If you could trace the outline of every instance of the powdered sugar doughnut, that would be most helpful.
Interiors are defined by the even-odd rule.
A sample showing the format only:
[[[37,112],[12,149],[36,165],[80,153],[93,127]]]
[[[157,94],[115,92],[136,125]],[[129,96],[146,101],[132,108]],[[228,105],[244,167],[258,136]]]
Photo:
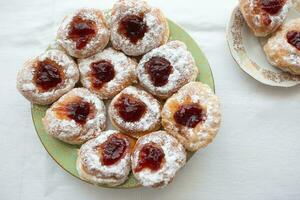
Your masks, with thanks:
[[[96,136],[97,132],[104,130],[106,126],[106,109],[104,103],[95,95],[90,92],[84,88],[75,88],[63,96],[48,109],[44,118],[43,119],[44,128],[50,135],[67,143],[74,144],[81,144],[92,138]]]
[[[70,90],[74,87],[79,78],[79,72],[76,63],[67,55],[63,52],[58,50],[50,50],[38,56],[28,60],[23,66],[18,73],[17,78],[17,87],[21,94],[32,103],[44,105],[50,104],[57,100],[61,96]]]
[[[105,48],[109,41],[110,34],[106,20],[101,10],[93,9],[80,9],[65,17],[57,33],[57,43],[63,47],[71,56],[78,58],[85,58],[90,56]]]
[[[239,6],[242,13],[248,25],[253,32],[257,37],[264,37],[277,30],[283,23],[286,17],[290,7],[292,6],[292,0],[239,0]]]
[[[140,0],[118,0],[114,5],[111,12],[110,24],[111,34],[111,40],[112,44],[115,49],[122,50],[126,54],[132,56],[138,56],[143,54],[167,42],[169,35],[169,30],[167,21],[160,9],[150,7],[146,1]]]
[[[158,131],[146,135],[138,139],[131,157],[132,165],[132,170],[135,177],[143,186],[160,187],[164,187],[172,181],[176,174],[179,169],[183,167],[186,162],[186,153],[184,148],[175,138],[168,134],[164,131]]]
[[[296,75],[300,75],[300,19],[290,21],[288,24],[283,25],[283,26],[275,35],[270,38],[264,47],[264,50],[269,61],[272,65],[284,71],[286,71]]]
[[[132,136],[137,137],[144,134],[160,129],[160,118],[161,105],[156,99],[146,92],[138,88],[133,86],[129,86],[117,95],[112,101],[109,107],[109,114],[112,124],[119,130]]]
[[[143,56],[138,66],[137,70],[137,74],[141,85],[148,91],[159,98],[166,99],[187,83],[196,79],[198,73],[198,69],[195,62],[194,58],[188,50],[185,44],[179,41],[172,41],[158,48],[154,49],[150,52]]]
[[[136,76],[135,71],[137,64],[135,61],[129,58],[121,52],[117,51],[112,48],[109,48],[91,57],[84,59],[79,60],[78,64],[81,76],[81,83],[92,92],[97,94],[101,99],[110,99],[116,95],[125,88],[133,83],[137,80]]]
[[[131,161],[130,159],[131,151],[130,139],[126,136],[121,134],[117,131],[110,130],[108,131],[102,132],[95,138],[89,141],[82,145],[79,151],[77,161],[77,170],[80,177],[85,180],[94,184],[104,184],[110,186],[115,186],[119,185],[123,183],[127,180],[131,167],[130,165]]]
[[[195,151],[208,145],[215,137],[220,127],[221,119],[219,99],[208,86],[199,82],[191,82],[183,87],[175,94],[167,100],[162,110],[162,124],[165,130],[179,140],[185,147],[188,151]]]

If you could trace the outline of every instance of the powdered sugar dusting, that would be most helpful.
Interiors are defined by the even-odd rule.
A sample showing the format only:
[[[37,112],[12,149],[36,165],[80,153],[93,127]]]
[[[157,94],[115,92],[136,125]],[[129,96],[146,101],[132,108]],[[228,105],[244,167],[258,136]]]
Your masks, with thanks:
[[[122,50],[125,54],[129,55],[136,56],[143,54],[160,45],[164,42],[166,36],[165,35],[168,29],[167,24],[160,19],[160,15],[162,15],[161,11],[155,8],[151,8],[145,1],[141,0],[119,0],[114,6],[112,10],[110,22],[111,32],[111,37],[112,45],[117,49]],[[145,34],[143,38],[136,43],[138,44],[134,44],[124,36],[118,32],[119,23],[121,19],[128,15],[144,15],[144,20],[148,28],[148,30]]]
[[[300,56],[296,54],[289,54],[291,55],[287,55],[282,58],[287,62],[292,64],[290,65],[295,65],[299,67],[300,69]]]
[[[129,150],[130,145],[128,140],[126,140],[128,147],[126,151],[124,156],[115,164],[110,166],[106,166],[101,163],[101,158],[96,148],[108,140],[110,136],[115,134],[119,134],[119,131],[110,130],[108,131],[102,132],[94,139],[90,140],[81,146],[78,156],[77,169],[79,174],[82,178],[92,182],[96,184],[106,184],[114,186],[121,184],[126,181],[127,178],[130,171],[130,148]]]
[[[84,59],[79,60],[79,68],[81,75],[81,81],[84,87],[88,88],[92,91],[96,93],[100,98],[106,99],[110,98],[114,96],[126,87],[136,81],[135,68],[136,70],[136,63],[131,59],[121,52],[117,51],[112,48],[109,48],[91,57]],[[90,76],[91,70],[91,63],[103,60],[110,62],[114,66],[115,76],[112,80],[104,84],[100,90],[94,89],[93,90]]]
[[[157,127],[160,122],[161,117],[160,112],[161,107],[159,102],[149,94],[146,92],[133,86],[130,86],[126,88],[113,99],[109,107],[109,111],[110,117],[118,126],[130,133],[134,133],[147,132],[152,130],[152,129]],[[136,122],[127,122],[122,119],[119,115],[118,111],[115,107],[114,105],[123,94],[129,95],[134,97],[142,101],[146,106],[146,111],[142,118]]]
[[[196,66],[195,61],[191,54],[187,49],[186,45],[179,41],[172,41],[158,48],[154,49],[150,52],[143,56],[138,66],[137,70],[137,74],[142,86],[146,88],[150,92],[154,95],[165,98],[172,95],[176,91],[185,84],[193,80],[197,77],[198,72],[198,68]],[[173,69],[169,77],[167,84],[161,87],[154,86],[150,78],[150,76],[147,72],[144,66],[146,62],[147,62],[153,57],[161,57],[166,59],[170,62]]]
[[[81,144],[89,139],[95,137],[95,132],[104,130],[106,126],[106,109],[104,103],[95,95],[90,92],[86,89],[82,88],[75,88],[63,96],[48,109],[44,118],[43,117],[43,121],[45,128],[49,134],[59,139],[68,143],[75,144]],[[69,99],[75,97],[81,97],[85,101],[89,103],[95,107],[95,115],[93,118],[89,118],[83,126],[77,123],[72,119],[61,119],[57,118],[55,109],[62,103]]]
[[[166,130],[170,133],[177,137],[185,146],[189,150],[193,151],[205,146],[214,138],[219,128],[221,118],[220,115],[220,106],[219,101],[217,97],[213,92],[207,85],[197,82],[191,82],[183,87],[174,95],[168,99],[162,110],[163,125]],[[182,126],[177,126],[173,118],[174,114],[177,110],[173,110],[172,106],[175,101],[177,105],[191,104],[191,103],[200,105],[202,109],[204,109],[206,113],[206,118],[204,122],[198,124],[195,128],[191,128]]]
[[[299,19],[295,19],[284,25],[283,25],[282,29],[275,34],[275,35],[270,38],[264,48],[265,51],[269,61],[272,65],[280,67],[282,70],[291,72],[296,71],[296,72],[300,70],[300,51],[292,45],[288,43],[286,36],[289,31],[299,31],[300,33],[300,21]]]
[[[270,27],[275,27],[279,24],[282,24],[286,17],[290,7],[292,6],[292,4],[291,0],[287,0],[285,4],[283,6],[279,13],[278,13],[274,15],[269,15],[269,17],[271,21]],[[253,23],[258,27],[262,27],[266,26],[262,23],[261,17],[262,19],[261,13],[257,14],[255,14],[253,18]],[[250,5],[250,9],[253,10],[258,6],[258,0],[249,0]]]
[[[270,18],[272,22],[271,26],[275,26],[277,24],[282,24],[286,17],[289,10],[292,5],[292,1],[291,0],[287,0],[287,1],[282,8],[280,12],[276,15],[271,15]]]
[[[65,18],[61,24],[57,34],[57,43],[60,45],[72,56],[80,58],[91,56],[105,47],[109,41],[110,32],[108,28],[106,23],[105,18],[101,10],[91,9],[86,8],[84,9],[79,9],[65,17]],[[73,40],[69,39],[69,32],[71,28],[71,22],[76,15],[86,20],[91,20],[96,23],[97,31],[96,35],[92,38],[82,50],[78,50],[76,47],[76,43]]]
[[[148,169],[145,169],[139,172],[134,172],[134,175],[139,182],[144,186],[161,187],[165,186],[170,183],[175,176],[178,170],[183,167],[186,161],[186,153],[184,147],[173,137],[169,135],[164,131],[159,131],[144,136],[140,138],[137,142],[136,146],[131,158],[132,160],[132,169],[135,169],[137,167],[139,160],[139,154],[142,147],[146,144],[150,143],[154,143],[160,146],[165,154],[165,161],[162,166],[159,170],[154,172]]]
[[[62,51],[58,50],[49,50],[44,53],[32,59],[28,60],[20,71],[17,78],[18,84],[18,88],[21,92],[23,94],[29,99],[33,99],[34,104],[35,103],[48,104],[54,101],[62,95],[67,92],[74,87],[79,78],[79,72],[76,64],[73,59],[72,59],[66,54]],[[64,74],[64,78],[62,82],[55,87],[47,91],[40,91],[38,87],[35,84],[33,79],[34,79],[35,70],[37,62],[41,62],[45,60],[45,59],[49,59],[53,61],[58,64],[61,68]]]

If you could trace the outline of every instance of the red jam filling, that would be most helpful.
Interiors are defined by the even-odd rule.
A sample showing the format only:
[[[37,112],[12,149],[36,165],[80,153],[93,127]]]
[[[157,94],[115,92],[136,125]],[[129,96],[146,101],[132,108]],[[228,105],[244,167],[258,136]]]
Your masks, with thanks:
[[[156,145],[151,143],[147,143],[149,144],[145,144],[140,151],[139,156],[139,161],[136,168],[134,170],[135,172],[139,172],[146,168],[151,170],[152,171],[156,171],[160,169],[165,155],[162,149]]]
[[[90,65],[91,69],[92,83],[93,87],[99,89],[106,83],[110,81],[114,78],[115,74],[114,66],[109,62],[104,60],[100,60],[102,61],[94,62]]]
[[[300,50],[300,32],[294,31],[289,31],[286,36],[288,43],[290,44],[299,50]]]
[[[127,122],[135,122],[139,120],[143,116],[146,111],[146,105],[141,101],[131,96],[126,95],[122,95],[118,100],[115,106],[121,118]]]
[[[61,66],[60,66],[55,62],[49,59],[45,59],[45,60],[37,63],[37,65],[34,79],[37,86],[43,90],[46,91],[55,87],[62,82],[62,74],[60,70]]]
[[[267,13],[263,13],[262,16],[262,21],[265,26],[267,26],[271,24],[272,22],[271,18],[270,17]]]
[[[261,9],[270,14],[270,15],[274,15],[278,13],[282,8],[285,3],[285,0],[260,0]]]
[[[119,27],[118,31],[130,40],[132,43],[136,44],[139,40],[143,38],[148,29],[148,28],[145,22],[144,21],[143,17],[142,17],[135,15],[128,15],[126,16],[120,20]]]
[[[97,29],[96,24],[94,21],[90,20],[85,20],[78,16],[75,16],[72,21],[70,26],[71,26],[70,30],[68,34],[68,37],[76,43],[76,49],[80,50],[86,47],[87,43],[89,43],[92,38],[97,34]]]
[[[172,67],[170,62],[164,58],[160,57],[152,57],[149,61],[145,63],[145,68],[147,72],[150,76],[150,80],[152,81],[153,85],[157,87],[161,87],[167,84],[168,83],[168,79],[172,71]]]
[[[106,142],[101,145],[102,164],[109,166],[114,164],[122,158],[128,146],[128,144],[124,138],[120,138],[114,135],[113,135],[109,137]]]
[[[196,104],[187,104],[189,105],[184,105],[182,106],[175,112],[174,117],[175,121],[179,124],[187,127],[192,128],[196,127],[197,124],[204,121],[206,118],[203,109]]]
[[[84,101],[80,99],[79,101],[76,101],[68,103],[65,108],[66,109],[66,113],[69,118],[74,120],[77,123],[82,125],[86,123],[88,117],[91,112],[90,105],[89,103]]]

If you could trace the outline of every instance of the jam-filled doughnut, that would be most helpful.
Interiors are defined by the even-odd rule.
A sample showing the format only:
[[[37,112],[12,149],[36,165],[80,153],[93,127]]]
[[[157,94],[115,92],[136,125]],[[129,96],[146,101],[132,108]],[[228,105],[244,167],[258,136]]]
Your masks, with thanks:
[[[102,99],[110,99],[116,95],[125,88],[130,85],[137,80],[136,76],[135,71],[137,64],[134,60],[131,59],[121,52],[115,50],[111,48],[109,48],[91,57],[84,59],[80,59],[78,63],[81,76],[81,82],[83,86],[87,88],[91,91],[95,93]]]
[[[139,138],[135,145],[134,150],[131,157],[132,166],[132,170],[135,177],[141,185],[151,187],[163,187],[167,185],[172,181],[176,174],[179,169],[183,167],[186,161],[186,152],[182,144],[176,139],[164,131],[158,131],[146,135]]]
[[[134,137],[140,137],[138,136],[160,129],[160,124],[161,116],[160,114],[161,110],[161,106],[159,102],[147,92],[134,86],[130,86],[126,88],[115,97],[110,104],[108,113],[110,117],[112,123],[115,128]]]
[[[115,49],[122,50],[126,54],[132,56],[138,56],[143,54],[167,42],[169,35],[169,30],[168,23],[162,12],[159,9],[150,7],[145,0],[119,0],[113,7],[111,13],[110,22],[111,36],[111,40],[112,44]]]
[[[282,27],[275,35],[270,38],[264,47],[264,50],[270,63],[274,66],[284,71],[286,71],[296,75],[300,75],[300,19],[295,19],[290,22]]]
[[[193,57],[187,49],[186,45],[179,41],[171,41],[164,45],[151,51],[143,56],[138,66],[137,73],[140,83],[145,89],[154,95],[160,98],[165,99],[170,96],[187,83],[196,79],[198,73],[198,69],[196,65]]]
[[[81,144],[92,138],[96,136],[97,131],[101,131],[105,129],[106,125],[106,109],[104,103],[96,95],[91,93],[88,89],[82,88],[75,88],[71,90],[71,91],[64,95],[47,110],[43,122],[45,130],[52,136],[65,142],[71,144]]]
[[[288,11],[292,4],[291,0],[239,0],[239,6],[247,24],[254,34],[255,36],[260,37],[264,37],[275,31],[282,25],[284,21],[287,16]]]
[[[115,186],[119,185],[123,183],[127,180],[131,167],[131,161],[130,157],[131,153],[131,140],[127,136],[120,134],[118,131],[110,130],[99,133],[97,137],[88,141],[82,145],[79,151],[77,161],[77,170],[80,177],[85,180],[94,184],[104,184],[110,186]]]
[[[109,41],[110,36],[110,32],[105,18],[101,10],[93,9],[80,9],[65,17],[58,30],[57,35],[57,42],[66,51],[72,56],[78,58],[85,58],[90,56],[105,48]]]
[[[50,104],[57,100],[61,96],[72,89],[78,81],[79,77],[79,73],[77,65],[72,59],[62,51],[56,50],[49,50],[42,54],[27,61],[20,70],[17,76],[17,87],[21,94],[32,103],[44,105]]]
[[[162,125],[166,131],[178,139],[185,147],[188,151],[195,151],[208,145],[213,139],[219,130],[221,119],[219,100],[218,98],[208,86],[199,82],[191,82],[183,87],[175,94],[167,100],[162,110]]]

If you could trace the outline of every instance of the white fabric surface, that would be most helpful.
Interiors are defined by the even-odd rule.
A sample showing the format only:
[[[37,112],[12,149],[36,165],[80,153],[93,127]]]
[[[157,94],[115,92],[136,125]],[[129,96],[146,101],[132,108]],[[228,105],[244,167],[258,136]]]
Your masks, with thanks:
[[[222,104],[223,121],[221,130],[213,144],[207,148],[198,152],[178,175],[169,187],[157,190],[144,188],[129,190],[114,190],[95,187],[79,181],[65,172],[54,162],[43,148],[36,134],[31,120],[30,105],[15,89],[15,80],[17,71],[28,57],[38,54],[45,49],[54,37],[57,23],[67,11],[84,6],[92,6],[102,8],[109,8],[115,1],[101,0],[0,0],[0,61],[1,65],[0,132],[0,200],[36,200],[47,199],[78,200],[121,199],[126,200],[181,199],[222,200],[227,199],[250,200],[300,200],[300,194],[300,112],[300,86],[288,89],[274,88],[262,85],[249,77],[239,69],[231,57],[225,40],[225,28],[233,7],[237,4],[237,0],[216,1],[198,0],[150,0],[151,4],[160,7],[168,17],[184,27],[198,43],[206,54],[212,68],[215,78],[217,93],[220,97]]]

